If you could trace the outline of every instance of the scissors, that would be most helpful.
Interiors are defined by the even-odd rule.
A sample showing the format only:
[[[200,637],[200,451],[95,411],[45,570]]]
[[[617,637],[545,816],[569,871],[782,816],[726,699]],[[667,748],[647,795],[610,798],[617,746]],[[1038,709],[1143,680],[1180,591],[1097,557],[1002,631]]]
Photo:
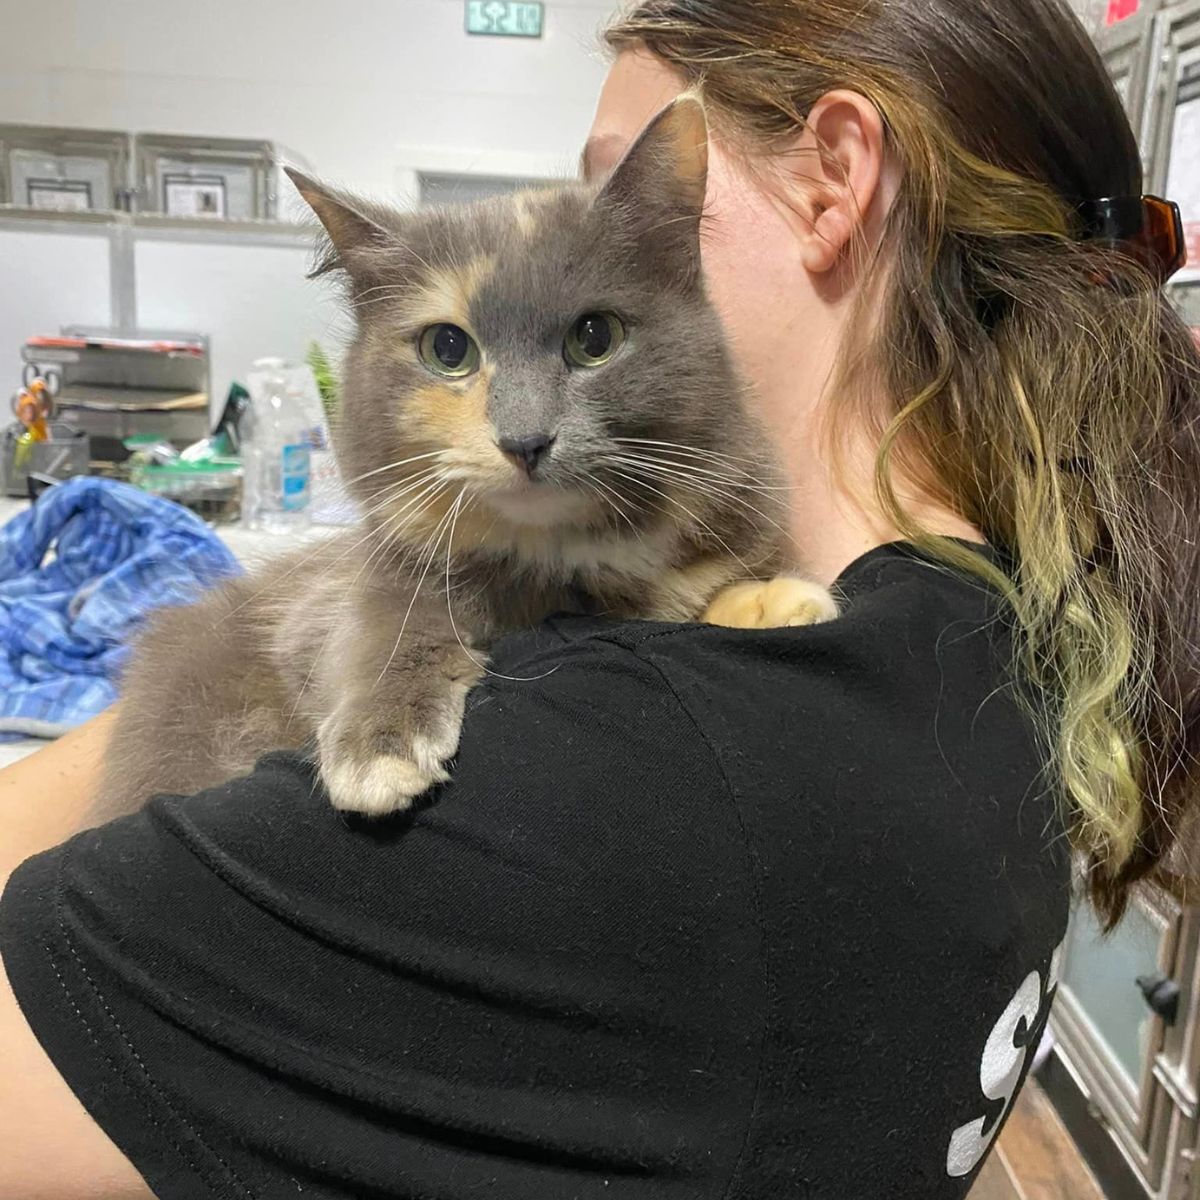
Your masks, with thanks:
[[[24,385],[13,397],[12,412],[35,440],[43,441],[48,439],[48,425],[56,411],[55,399],[61,390],[62,380],[59,372],[51,368],[42,373],[31,363],[24,368],[22,377]]]
[[[55,398],[61,389],[61,373],[50,368],[43,374],[31,363],[24,368],[22,377],[24,385],[14,396],[11,405],[13,414],[24,427],[24,432],[18,437],[14,452],[14,465],[19,468],[28,462],[34,443],[48,441],[50,435],[49,424],[55,413]]]
[[[13,414],[35,441],[44,441],[48,439],[49,431],[48,424],[55,412],[54,399],[41,380],[36,380],[34,386],[20,389],[13,397],[11,406]]]
[[[61,393],[62,383],[61,373],[55,368],[51,367],[41,370],[34,364],[26,364],[23,369],[22,378],[24,389],[36,398],[43,409],[43,415],[47,420],[54,415],[54,399]]]

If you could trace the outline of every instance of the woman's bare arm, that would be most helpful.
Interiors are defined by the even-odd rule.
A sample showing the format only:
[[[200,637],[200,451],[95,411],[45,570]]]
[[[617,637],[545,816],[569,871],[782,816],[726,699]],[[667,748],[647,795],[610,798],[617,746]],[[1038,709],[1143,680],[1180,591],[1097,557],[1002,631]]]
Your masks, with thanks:
[[[142,1178],[80,1104],[34,1037],[0,966],[0,1063],[0,1122],[5,1150],[0,1157],[0,1200],[147,1200],[151,1195]],[[112,709],[22,761],[0,771],[0,891],[15,868],[29,856],[52,847],[90,825],[91,801],[114,717]]]
[[[138,1172],[82,1106],[38,1043],[17,1003],[3,968],[0,964],[0,1060],[5,1064],[0,1074],[0,1139],[5,1151],[0,1156],[0,1200],[151,1200],[152,1194]]]
[[[102,761],[116,714],[114,707],[11,767],[0,770],[0,890],[15,867],[26,858],[54,846],[96,822],[89,820],[92,796],[99,781]]]

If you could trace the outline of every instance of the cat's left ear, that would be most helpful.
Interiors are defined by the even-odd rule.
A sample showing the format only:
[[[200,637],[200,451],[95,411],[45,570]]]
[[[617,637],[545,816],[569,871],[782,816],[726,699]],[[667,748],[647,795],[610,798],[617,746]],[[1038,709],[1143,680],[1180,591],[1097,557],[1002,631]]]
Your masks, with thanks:
[[[403,248],[395,232],[389,230],[377,215],[371,214],[371,205],[353,200],[287,166],[285,171],[301,196],[319,219],[329,238],[328,250],[320,258],[312,274],[316,276],[340,269],[346,271],[356,283],[363,283],[383,270],[388,260]]]
[[[699,256],[699,228],[705,202],[708,171],[708,124],[703,105],[695,96],[685,95],[671,104],[650,123],[601,190],[597,203],[617,206],[638,231],[646,237],[655,237],[660,249],[667,245]]]

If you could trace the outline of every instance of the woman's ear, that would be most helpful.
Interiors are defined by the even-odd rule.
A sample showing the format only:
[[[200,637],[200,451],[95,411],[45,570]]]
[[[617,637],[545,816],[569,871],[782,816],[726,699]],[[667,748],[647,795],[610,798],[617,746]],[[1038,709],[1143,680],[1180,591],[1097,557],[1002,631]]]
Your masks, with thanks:
[[[805,164],[804,179],[797,183],[808,191],[805,205],[806,227],[800,231],[802,262],[806,269],[817,274],[831,271],[855,240],[866,237],[874,211],[886,201],[880,186],[887,152],[883,118],[873,103],[861,94],[846,89],[827,93],[810,110],[802,144],[812,157]]]

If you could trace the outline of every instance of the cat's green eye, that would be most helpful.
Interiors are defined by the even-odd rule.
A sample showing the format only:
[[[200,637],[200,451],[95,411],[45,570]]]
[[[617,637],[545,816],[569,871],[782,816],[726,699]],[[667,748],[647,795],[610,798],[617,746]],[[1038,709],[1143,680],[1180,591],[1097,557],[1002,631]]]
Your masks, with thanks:
[[[450,378],[464,378],[478,371],[481,358],[479,348],[471,336],[458,326],[448,323],[441,323],[430,326],[422,333],[419,342],[420,357],[426,366],[435,373]]]
[[[610,361],[625,340],[625,329],[619,318],[610,313],[589,313],[580,317],[572,327],[567,336],[564,347],[565,358],[570,365],[583,368],[596,368]]]

